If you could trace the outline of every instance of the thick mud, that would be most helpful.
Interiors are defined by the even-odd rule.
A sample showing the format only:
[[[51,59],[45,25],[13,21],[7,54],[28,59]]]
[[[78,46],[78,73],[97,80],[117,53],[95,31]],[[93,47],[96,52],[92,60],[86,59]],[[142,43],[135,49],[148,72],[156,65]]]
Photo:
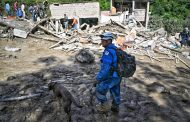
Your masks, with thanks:
[[[13,41],[0,40],[0,81],[0,98],[4,99],[12,97],[17,97],[25,95],[41,93],[41,96],[19,101],[5,102],[0,102],[0,121],[10,122],[33,121],[45,121],[54,122],[66,121],[67,117],[63,110],[61,109],[58,101],[48,89],[47,84],[51,81],[57,81],[62,82],[78,102],[83,105],[83,108],[78,108],[73,104],[71,108],[71,118],[73,122],[88,122],[92,121],[97,122],[101,121],[118,122],[190,122],[190,70],[186,68],[183,64],[177,64],[173,61],[164,61],[160,63],[148,61],[150,60],[145,57],[137,57],[137,70],[133,78],[123,79],[121,86],[121,96],[122,102],[120,106],[120,112],[117,114],[110,111],[107,116],[97,113],[95,107],[98,103],[94,96],[92,100],[91,88],[93,88],[92,82],[94,81],[94,76],[98,71],[100,65],[97,56],[95,62],[91,64],[80,64],[75,62],[73,54],[67,54],[62,51],[48,49],[53,43],[46,42],[41,40],[36,40],[30,39],[24,40],[16,39]],[[3,49],[7,46],[16,47],[22,48],[20,52],[8,52]],[[111,99],[109,93],[107,98]]]

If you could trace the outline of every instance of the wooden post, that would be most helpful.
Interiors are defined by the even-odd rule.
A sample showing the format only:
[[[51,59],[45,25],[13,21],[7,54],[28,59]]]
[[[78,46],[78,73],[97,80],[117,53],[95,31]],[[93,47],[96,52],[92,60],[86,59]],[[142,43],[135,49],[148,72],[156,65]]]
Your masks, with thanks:
[[[58,34],[59,27],[59,23],[57,19],[55,21],[56,30],[56,34]]]
[[[148,0],[147,4],[146,13],[146,17],[145,24],[146,30],[148,28],[149,16],[149,10],[150,2]]]
[[[113,2],[114,1],[110,0],[110,13],[112,10]]]
[[[135,3],[135,1],[133,0],[132,3],[132,15],[134,15]]]

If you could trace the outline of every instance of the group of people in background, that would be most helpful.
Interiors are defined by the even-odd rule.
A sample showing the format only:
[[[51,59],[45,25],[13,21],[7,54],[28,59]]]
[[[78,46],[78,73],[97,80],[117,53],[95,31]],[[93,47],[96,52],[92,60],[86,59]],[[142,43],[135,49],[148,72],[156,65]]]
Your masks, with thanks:
[[[28,19],[30,15],[32,18],[32,19],[34,22],[38,20],[37,19],[38,17],[43,18],[47,15],[46,14],[48,8],[48,4],[47,0],[46,0],[41,4],[32,4],[28,7],[28,11],[27,13],[29,13],[26,17],[26,7],[27,7],[25,2],[24,2],[20,4],[18,1],[19,0],[16,0],[13,5],[13,7],[11,7],[10,3],[8,2],[5,3],[5,7],[4,9],[2,8],[4,7],[0,6],[0,16],[3,16],[3,10],[5,11],[6,15],[9,16],[15,16],[19,18],[21,18]],[[15,9],[13,10],[11,10],[11,8]]]
[[[48,4],[49,4],[47,0],[46,0],[41,4],[32,4],[28,6],[27,6],[25,2],[20,3],[18,2],[20,1],[16,0],[15,1],[11,7],[11,4],[8,2],[5,3],[5,7],[3,8],[1,4],[0,9],[0,15],[2,18],[3,14],[4,13],[6,13],[7,18],[9,16],[16,16],[18,18],[29,19],[30,16],[31,18],[35,23],[38,19],[38,18],[42,19],[43,18],[46,16],[47,16]],[[66,32],[68,31],[69,27],[69,19],[67,15],[65,14],[64,13],[63,24],[62,22],[64,29],[65,27]],[[78,20],[74,17],[73,16],[71,25],[73,30],[77,30],[78,28]],[[26,8],[28,8],[28,10],[26,13]],[[10,9],[13,8],[13,10]],[[4,10],[5,12],[3,12]]]
[[[181,46],[182,48],[184,45],[189,46],[190,46],[190,32],[188,28],[189,27],[185,27],[184,29],[179,35]]]
[[[22,5],[19,6],[18,0],[16,0],[13,5],[13,9],[14,9],[12,12],[11,7],[11,6],[9,2],[6,2],[5,5],[5,9],[4,9],[6,13],[7,16],[11,16],[15,15],[20,18],[25,18],[26,16],[25,7],[26,9],[26,4],[24,2],[20,4]],[[0,15],[3,16],[3,9],[1,6],[0,11]]]
[[[67,15],[65,14],[64,13],[63,24],[63,25],[66,31],[66,33],[69,27],[69,20]],[[71,19],[73,20],[71,26],[72,24],[72,29],[75,30],[79,29],[78,28],[78,20],[74,17]]]

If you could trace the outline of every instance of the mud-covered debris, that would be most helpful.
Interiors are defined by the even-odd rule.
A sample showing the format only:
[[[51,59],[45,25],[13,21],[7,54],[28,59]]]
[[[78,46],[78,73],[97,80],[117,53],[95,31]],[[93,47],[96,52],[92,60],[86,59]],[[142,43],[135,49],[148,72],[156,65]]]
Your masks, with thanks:
[[[85,49],[81,49],[75,56],[76,61],[82,63],[90,63],[94,62],[95,58],[93,54],[89,51]]]
[[[148,84],[147,90],[151,92],[154,92],[163,93],[167,92],[166,88],[162,85],[156,82],[153,83],[149,85]]]
[[[6,51],[15,52],[21,51],[21,48],[15,48],[6,46],[5,49]]]

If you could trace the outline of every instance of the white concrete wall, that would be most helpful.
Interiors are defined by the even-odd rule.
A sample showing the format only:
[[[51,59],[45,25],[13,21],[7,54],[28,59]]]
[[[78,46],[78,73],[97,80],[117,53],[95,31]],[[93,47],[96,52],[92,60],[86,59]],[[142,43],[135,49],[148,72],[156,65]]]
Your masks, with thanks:
[[[81,3],[65,4],[58,4],[58,6],[54,4],[50,5],[50,9],[52,17],[52,18],[59,19],[64,17],[64,14],[67,14],[69,18],[75,17],[82,18],[100,18],[100,7],[99,2],[93,2],[89,3]]]

